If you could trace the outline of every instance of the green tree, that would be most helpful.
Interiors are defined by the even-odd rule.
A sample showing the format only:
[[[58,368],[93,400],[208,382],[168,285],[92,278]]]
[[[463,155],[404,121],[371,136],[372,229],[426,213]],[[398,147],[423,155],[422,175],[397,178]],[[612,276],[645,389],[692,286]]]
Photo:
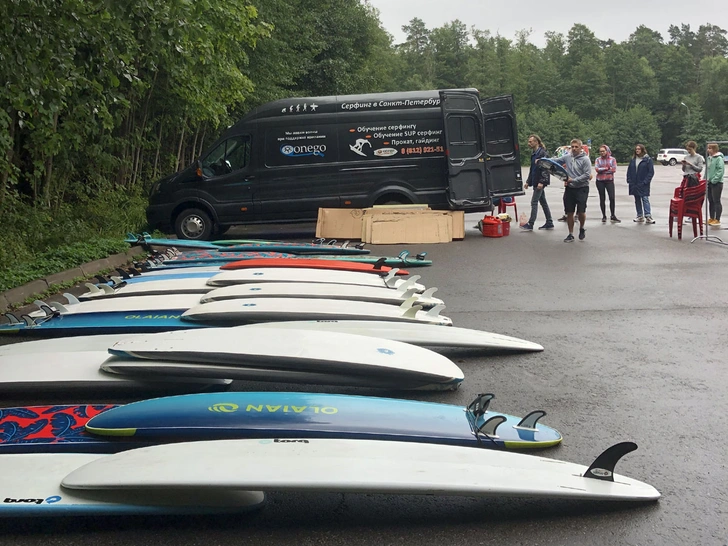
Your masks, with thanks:
[[[430,33],[430,38],[433,49],[435,74],[434,81],[437,88],[459,88],[467,86],[467,75],[468,63],[471,47],[468,43],[468,34],[466,25],[458,19],[441,27],[435,29]]]

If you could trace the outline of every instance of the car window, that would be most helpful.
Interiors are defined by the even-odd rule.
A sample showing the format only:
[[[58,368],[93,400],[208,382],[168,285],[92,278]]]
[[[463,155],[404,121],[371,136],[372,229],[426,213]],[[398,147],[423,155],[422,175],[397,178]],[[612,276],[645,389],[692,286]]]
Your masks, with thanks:
[[[660,149],[658,153],[661,154],[665,154],[665,150],[664,149]]]
[[[246,135],[239,135],[226,140],[213,149],[205,158],[202,162],[202,170],[204,175],[210,177],[225,175],[245,168],[249,162],[250,154],[250,137]]]

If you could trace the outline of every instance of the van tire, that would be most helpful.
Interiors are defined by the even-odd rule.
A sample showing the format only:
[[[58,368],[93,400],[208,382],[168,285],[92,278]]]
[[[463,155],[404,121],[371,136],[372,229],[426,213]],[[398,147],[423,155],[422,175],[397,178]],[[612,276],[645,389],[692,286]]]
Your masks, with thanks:
[[[193,208],[184,210],[175,218],[175,233],[179,239],[192,240],[209,240],[213,231],[213,223],[208,213],[198,209]]]
[[[221,236],[227,233],[232,226],[228,226],[228,225],[223,226],[216,224],[213,230],[212,235],[216,237]]]
[[[392,196],[386,196],[383,198],[381,198],[375,202],[375,205],[396,205],[411,204],[411,201],[405,198],[396,197]]]

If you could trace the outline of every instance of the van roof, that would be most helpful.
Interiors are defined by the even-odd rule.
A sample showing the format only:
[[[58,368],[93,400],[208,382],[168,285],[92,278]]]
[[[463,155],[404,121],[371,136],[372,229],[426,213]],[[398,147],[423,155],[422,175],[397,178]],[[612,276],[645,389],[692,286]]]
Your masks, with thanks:
[[[426,90],[422,91],[394,92],[351,95],[326,96],[322,97],[297,97],[282,99],[264,104],[252,110],[233,127],[256,119],[274,117],[289,117],[305,115],[342,112],[347,111],[371,111],[377,109],[403,109],[440,107],[440,90]],[[470,88],[456,90],[474,93],[478,93],[477,89]]]

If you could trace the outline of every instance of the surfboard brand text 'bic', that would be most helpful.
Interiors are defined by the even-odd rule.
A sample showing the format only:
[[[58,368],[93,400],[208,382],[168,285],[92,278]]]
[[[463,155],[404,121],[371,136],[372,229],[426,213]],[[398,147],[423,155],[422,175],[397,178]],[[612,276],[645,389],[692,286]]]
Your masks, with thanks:
[[[274,413],[278,412],[285,413],[298,413],[309,412],[327,414],[329,415],[338,413],[338,409],[334,407],[279,405],[266,405],[260,404],[258,405],[248,404],[244,411],[248,412],[267,413]],[[240,408],[237,404],[231,403],[220,403],[209,407],[207,410],[218,413],[229,413],[238,411]]]

